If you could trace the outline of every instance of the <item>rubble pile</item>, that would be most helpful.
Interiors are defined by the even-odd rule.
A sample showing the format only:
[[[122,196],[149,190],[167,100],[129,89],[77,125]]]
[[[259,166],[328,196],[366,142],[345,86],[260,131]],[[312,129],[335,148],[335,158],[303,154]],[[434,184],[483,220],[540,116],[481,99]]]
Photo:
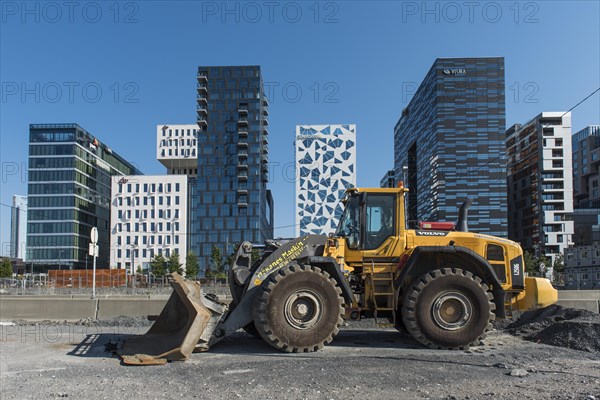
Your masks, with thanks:
[[[557,305],[552,305],[542,309],[523,313],[517,320],[506,326],[505,330],[511,334],[533,342],[591,352],[600,352],[600,314],[580,309],[567,308]]]

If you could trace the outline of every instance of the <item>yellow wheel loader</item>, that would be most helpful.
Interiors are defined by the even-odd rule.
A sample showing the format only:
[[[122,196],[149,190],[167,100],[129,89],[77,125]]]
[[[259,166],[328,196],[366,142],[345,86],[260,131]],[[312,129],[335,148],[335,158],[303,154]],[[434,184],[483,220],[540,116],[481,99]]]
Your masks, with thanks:
[[[516,243],[502,238],[469,232],[467,224],[468,201],[461,206],[457,223],[437,222],[420,222],[412,229],[407,228],[405,200],[408,190],[401,186],[397,188],[349,189],[343,201],[345,209],[336,232],[330,236],[310,235],[287,241],[269,241],[264,245],[262,258],[251,264],[252,244],[245,242],[240,245],[229,271],[229,281],[232,300],[229,306],[218,302],[215,296],[203,293],[199,285],[172,273],[171,280],[174,291],[158,319],[146,334],[132,337],[123,344],[120,353],[127,364],[149,364],[186,359],[193,351],[204,351],[240,328],[259,337],[275,348],[287,352],[313,352],[331,342],[345,319],[373,318],[404,330],[425,346],[442,349],[462,349],[481,343],[495,318],[505,318],[513,311],[545,307],[557,301],[557,292],[546,278],[525,277],[522,248]]]

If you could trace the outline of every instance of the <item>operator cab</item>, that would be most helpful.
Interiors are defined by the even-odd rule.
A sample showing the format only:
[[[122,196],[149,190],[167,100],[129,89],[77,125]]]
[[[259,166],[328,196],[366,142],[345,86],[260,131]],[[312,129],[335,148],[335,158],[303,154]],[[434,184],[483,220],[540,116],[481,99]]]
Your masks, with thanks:
[[[389,237],[397,236],[396,221],[396,204],[398,193],[389,191],[375,192],[359,192],[355,190],[348,190],[342,202],[346,205],[334,237],[345,238],[348,248],[352,250],[373,250],[379,248]]]

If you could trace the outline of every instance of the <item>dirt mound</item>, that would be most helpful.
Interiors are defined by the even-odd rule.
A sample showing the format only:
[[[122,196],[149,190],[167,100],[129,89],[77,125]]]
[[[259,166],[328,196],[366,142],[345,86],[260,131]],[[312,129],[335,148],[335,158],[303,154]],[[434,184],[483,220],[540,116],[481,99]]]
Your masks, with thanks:
[[[542,309],[523,313],[517,320],[507,326],[505,330],[511,334],[527,340],[550,345],[592,352],[600,352],[600,315],[589,311],[562,307],[557,305],[553,305]]]

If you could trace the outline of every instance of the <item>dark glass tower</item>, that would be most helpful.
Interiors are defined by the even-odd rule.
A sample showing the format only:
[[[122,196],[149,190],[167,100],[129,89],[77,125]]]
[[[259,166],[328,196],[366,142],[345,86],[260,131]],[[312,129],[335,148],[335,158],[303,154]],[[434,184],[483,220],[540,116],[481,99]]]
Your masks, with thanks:
[[[457,221],[459,205],[468,198],[474,199],[469,216],[469,230],[507,237],[507,186],[506,179],[504,58],[450,58],[436,60],[394,128],[394,167],[396,180],[404,180],[403,167],[408,167],[407,176],[409,221],[424,220]]]
[[[191,183],[190,224],[190,250],[198,254],[201,271],[211,264],[212,246],[218,246],[224,256],[231,253],[234,245],[246,241],[260,243],[273,237],[273,202],[271,194],[267,188],[268,176],[268,102],[264,92],[260,66],[208,67],[200,66],[198,70],[197,82],[198,143],[198,162],[197,179]]]
[[[111,182],[111,175],[141,175],[139,170],[114,152],[105,144],[76,124],[30,124],[27,240],[28,260],[35,264],[36,272],[40,269],[76,269],[85,268],[91,228],[98,227],[99,255],[97,261],[97,268],[109,268],[109,237]]]

